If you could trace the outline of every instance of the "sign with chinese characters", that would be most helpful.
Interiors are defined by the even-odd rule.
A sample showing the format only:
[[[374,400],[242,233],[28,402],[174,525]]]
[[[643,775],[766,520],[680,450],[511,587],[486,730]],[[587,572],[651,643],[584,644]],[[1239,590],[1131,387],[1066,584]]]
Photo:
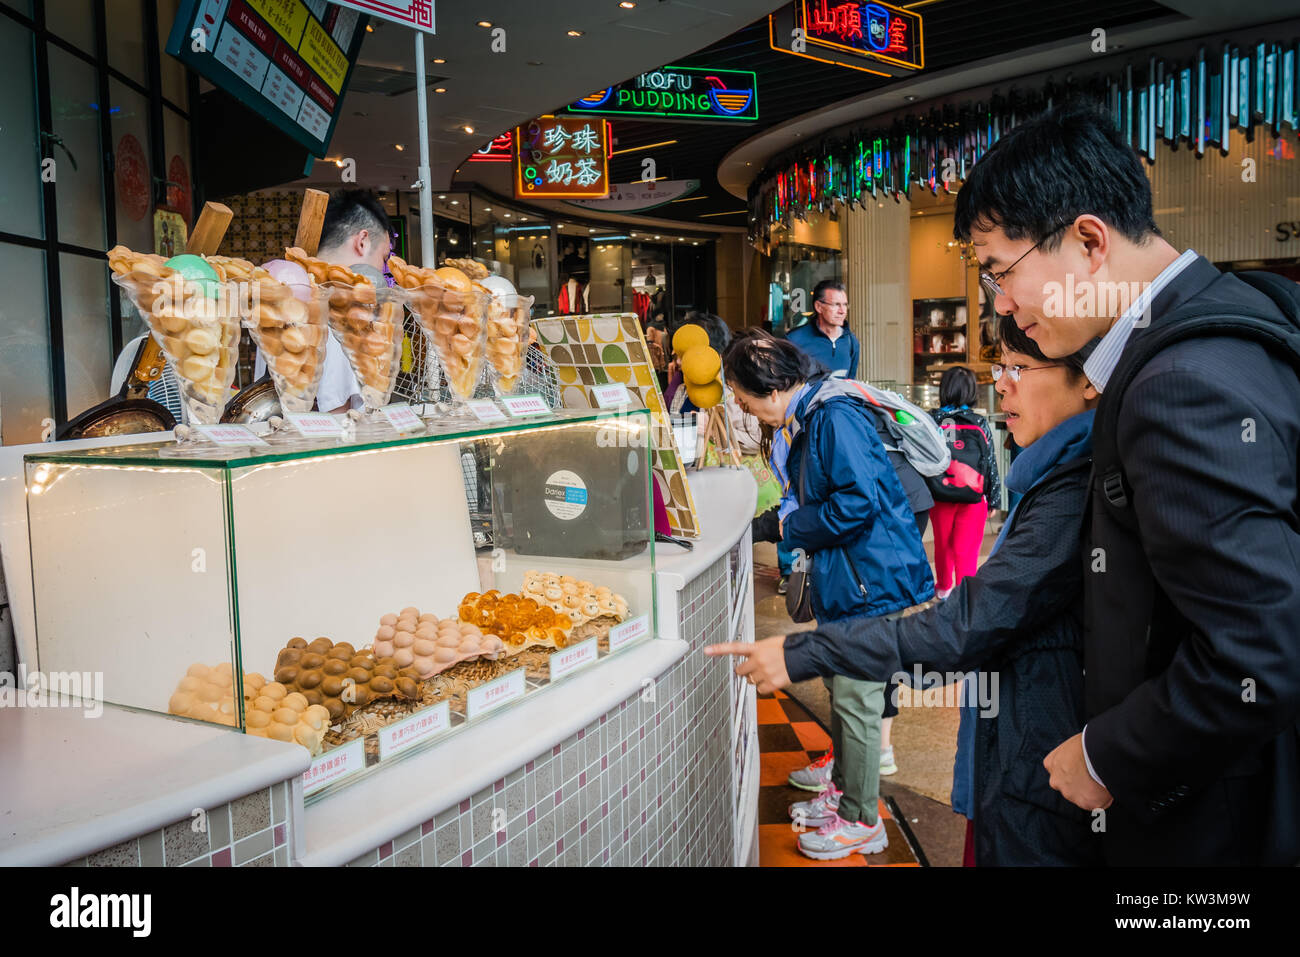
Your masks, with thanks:
[[[508,673],[500,678],[471,689],[467,693],[467,720],[473,720],[499,707],[522,698],[526,690],[525,672],[522,668]]]
[[[702,120],[753,121],[758,120],[757,75],[751,71],[689,67],[666,66],[660,69],[643,73],[629,81],[599,90],[567,107],[569,113],[590,113],[613,116],[651,116],[665,118]]]
[[[606,196],[609,192],[608,155],[610,137],[607,122],[598,118],[567,116],[544,116],[515,129],[515,198],[594,198]]]
[[[507,163],[511,161],[513,154],[513,137],[512,132],[508,130],[495,138],[472,154],[469,158],[469,162],[502,162]]]
[[[611,627],[609,634],[609,645],[611,653],[635,641],[648,636],[650,632],[648,615],[643,615]]]
[[[613,184],[608,197],[595,199],[573,199],[565,201],[570,205],[609,212],[627,212],[650,209],[661,206],[695,192],[701,186],[698,179],[684,180],[662,180],[650,182],[637,182],[622,184]]]
[[[924,67],[922,18],[912,11],[877,2],[855,2],[851,0],[797,0],[769,16],[769,40],[771,48],[806,58],[887,76],[901,76]]]
[[[301,436],[308,438],[314,437],[337,438],[341,437],[343,433],[343,428],[338,419],[329,413],[321,412],[292,412],[283,414],[285,419]]]
[[[431,34],[435,33],[434,10],[434,0],[332,0],[333,3],[424,31]],[[317,0],[313,5],[324,6],[323,0]]]
[[[268,444],[260,438],[245,426],[234,424],[219,424],[215,425],[195,425],[193,429],[210,442],[222,446],[240,447],[249,446],[264,446]]]
[[[326,786],[363,770],[365,765],[364,738],[358,738],[348,743],[333,749],[315,760],[303,774],[303,788],[305,797]]]
[[[479,399],[469,400],[466,404],[470,412],[481,422],[488,423],[505,421],[507,417],[492,399]]]
[[[424,429],[424,423],[409,405],[408,403],[403,402],[391,404],[380,409],[381,412],[396,432],[409,432],[420,431]]]
[[[598,639],[593,637],[552,653],[548,660],[550,680],[554,681],[593,663],[598,659]]]
[[[378,733],[379,758],[383,761],[415,745],[447,730],[450,726],[449,701],[445,700],[439,703],[411,714],[409,717],[381,728]]]
[[[502,401],[508,414],[512,417],[517,417],[546,414],[550,412],[550,408],[540,394],[526,394],[515,396],[503,396]]]
[[[166,48],[167,52],[282,130],[320,159],[325,155],[353,66],[365,35],[367,18],[354,10],[320,0],[182,0]],[[374,3],[367,7],[404,7],[418,4]],[[431,25],[432,2],[425,2],[427,10]]]
[[[617,409],[629,404],[632,400],[625,384],[620,382],[592,386],[592,392],[599,408],[604,409]]]

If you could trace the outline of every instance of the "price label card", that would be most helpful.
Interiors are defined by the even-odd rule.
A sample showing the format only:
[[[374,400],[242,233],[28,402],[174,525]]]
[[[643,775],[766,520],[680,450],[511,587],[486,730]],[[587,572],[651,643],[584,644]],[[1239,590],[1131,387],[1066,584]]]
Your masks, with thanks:
[[[424,429],[424,424],[407,402],[389,404],[380,410],[393,428],[399,432],[409,432],[418,431]]]
[[[357,738],[347,744],[331,750],[314,761],[303,774],[304,795],[309,795],[326,786],[363,770],[365,765],[364,738]]]
[[[467,696],[467,720],[473,720],[507,703],[521,699],[526,691],[525,672],[522,668],[511,672],[493,681],[470,690]]]
[[[202,436],[215,444],[223,446],[264,446],[268,444],[257,436],[249,429],[243,425],[225,424],[215,425],[197,425],[193,427]]]
[[[516,396],[507,396],[502,399],[509,416],[516,417],[546,414],[551,411],[541,396],[537,394],[528,394]]]
[[[613,626],[609,631],[609,644],[611,653],[634,641],[650,635],[649,619],[648,615],[643,615]]]
[[[550,679],[553,681],[572,673],[595,662],[598,657],[598,639],[593,637],[555,652],[549,658]]]
[[[411,714],[408,718],[384,727],[378,731],[379,756],[381,761],[400,753],[417,744],[446,731],[450,726],[449,701],[444,700],[438,704]]]
[[[336,438],[343,436],[343,427],[331,414],[323,412],[309,412],[297,413],[285,413],[284,417],[298,432],[301,436],[311,438],[315,437]]]
[[[632,399],[624,383],[619,382],[610,384],[592,386],[593,395],[600,409],[618,408],[630,404]]]
[[[477,399],[467,402],[467,406],[473,415],[480,421],[486,423],[504,421],[507,417],[492,399]]]

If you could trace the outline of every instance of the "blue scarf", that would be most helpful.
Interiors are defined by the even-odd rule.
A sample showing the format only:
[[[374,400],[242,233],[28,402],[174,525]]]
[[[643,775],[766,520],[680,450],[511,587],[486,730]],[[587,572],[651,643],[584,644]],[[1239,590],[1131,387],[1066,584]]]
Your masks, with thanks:
[[[1023,494],[1039,483],[1047,474],[1060,465],[1091,454],[1094,410],[1087,410],[1060,423],[1020,453],[1005,476],[1005,484],[1010,490]],[[961,709],[951,802],[954,811],[973,819],[974,768],[973,760],[978,709],[964,704]],[[1020,503],[1016,504],[1002,527],[990,554],[994,554],[1003,542]],[[969,700],[964,686],[962,700]],[[979,679],[977,674],[967,681]]]

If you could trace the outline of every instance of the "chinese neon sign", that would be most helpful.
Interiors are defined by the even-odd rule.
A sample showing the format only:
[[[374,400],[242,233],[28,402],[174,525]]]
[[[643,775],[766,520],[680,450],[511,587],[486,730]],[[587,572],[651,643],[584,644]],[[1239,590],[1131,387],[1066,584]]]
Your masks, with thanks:
[[[497,162],[506,163],[511,162],[513,155],[513,139],[511,131],[507,130],[474,153],[469,158],[469,162]]]
[[[924,67],[920,16],[912,12],[876,2],[837,2],[833,0],[800,0],[802,23],[808,43],[863,55],[899,66],[915,69]]]
[[[591,113],[615,116],[652,116],[668,118],[719,121],[754,121],[758,119],[757,78],[753,71],[667,66],[640,75],[629,81],[605,88],[575,102],[567,108],[569,113]]]
[[[543,116],[514,131],[516,148],[514,156],[515,198],[598,198],[609,193],[608,158],[610,136],[607,122],[599,118],[568,116]]]

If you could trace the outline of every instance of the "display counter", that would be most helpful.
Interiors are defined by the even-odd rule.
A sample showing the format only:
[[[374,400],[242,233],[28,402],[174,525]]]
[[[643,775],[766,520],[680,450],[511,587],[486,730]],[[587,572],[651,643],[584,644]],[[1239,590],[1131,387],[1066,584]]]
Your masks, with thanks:
[[[321,787],[303,772],[319,763],[304,747],[185,719],[108,707],[98,719],[68,708],[0,709],[0,731],[8,773],[0,791],[7,827],[0,862],[228,865],[660,864],[749,864],[756,852],[757,743],[753,693],[726,664],[698,654],[704,643],[753,639],[749,525],[756,493],[747,472],[719,468],[691,476],[704,533],[692,551],[660,544],[646,568],[619,579],[635,614],[654,604],[655,633],[563,679],[532,683],[519,703],[469,721],[429,747],[368,768],[346,787]],[[274,541],[264,510],[228,519],[229,526]],[[51,559],[36,545],[33,555],[38,646],[42,620],[42,569]],[[243,628],[228,644],[234,673],[248,667]],[[85,612],[55,606],[61,624],[45,626],[50,635],[82,634],[65,623]],[[239,552],[240,585],[244,567],[272,557]],[[427,579],[429,568],[416,565],[404,588]],[[247,601],[233,601],[228,622],[248,613]],[[616,568],[587,564],[592,581]],[[122,626],[105,617],[97,640]],[[68,540],[54,563],[66,575],[67,549]],[[478,560],[480,579],[492,564]]]

